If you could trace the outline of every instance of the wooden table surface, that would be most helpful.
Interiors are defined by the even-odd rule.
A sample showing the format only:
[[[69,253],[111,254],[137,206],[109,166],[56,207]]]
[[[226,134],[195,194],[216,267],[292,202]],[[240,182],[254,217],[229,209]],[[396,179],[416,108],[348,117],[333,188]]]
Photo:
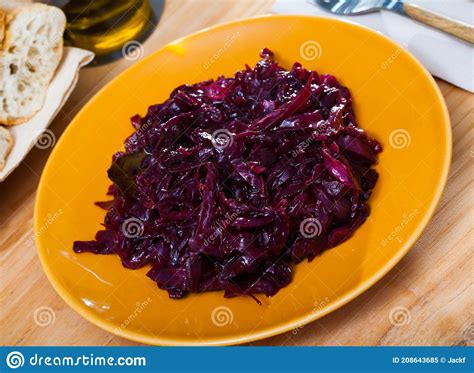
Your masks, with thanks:
[[[335,312],[300,329],[254,343],[254,345],[464,345],[473,343],[474,337],[472,276],[473,272],[473,199],[472,185],[474,150],[472,138],[474,117],[474,104],[473,95],[445,82],[437,80],[447,103],[452,123],[454,148],[452,165],[447,186],[435,216],[422,236],[410,252],[393,270],[374,286],[356,299]],[[5,345],[131,345],[136,343],[115,336],[98,328],[75,313],[55,292],[45,276],[36,253],[33,230],[33,206],[40,176],[51,150],[42,150],[34,148],[18,169],[0,184],[1,312],[1,342]],[[205,0],[168,0],[158,28],[144,44],[146,55],[175,39],[205,27],[235,19],[269,12],[272,0],[219,1]],[[70,121],[87,101],[112,78],[133,63],[123,59],[110,64],[82,70],[76,90],[50,127],[58,138]],[[409,312],[409,321],[398,327],[389,322],[389,314],[397,307],[405,307]],[[38,316],[43,309],[50,310],[52,319],[38,322]]]

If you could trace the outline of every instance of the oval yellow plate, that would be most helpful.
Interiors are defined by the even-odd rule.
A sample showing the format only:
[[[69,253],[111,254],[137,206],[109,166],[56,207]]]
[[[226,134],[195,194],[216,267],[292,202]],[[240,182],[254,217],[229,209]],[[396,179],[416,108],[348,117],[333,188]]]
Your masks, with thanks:
[[[46,274],[56,290],[70,306],[88,320],[102,328],[123,337],[149,344],[180,345],[209,344],[218,345],[248,342],[281,333],[321,317],[348,302],[372,285],[392,268],[407,252],[426,226],[436,207],[446,181],[451,155],[451,136],[449,119],[443,99],[432,77],[409,53],[383,36],[360,26],[330,19],[299,16],[263,16],[214,27],[178,40],[139,62],[116,78],[96,95],[73,120],[54,149],[41,178],[35,208],[35,230],[39,255]],[[113,153],[122,148],[123,140],[133,131],[129,118],[137,113],[144,114],[149,105],[162,102],[176,86],[234,73],[246,64],[253,65],[263,47],[270,48],[284,67],[289,68],[296,61],[321,73],[332,73],[352,92],[358,123],[385,146],[377,167],[380,178],[370,202],[372,212],[367,222],[345,243],[324,253],[312,262],[297,265],[292,283],[272,298],[259,297],[264,305],[259,306],[251,298],[224,299],[222,291],[189,296],[181,300],[172,300],[145,275],[148,269],[130,270],[123,268],[118,257],[73,253],[72,241],[92,239],[105,215],[93,202],[103,200],[109,183],[106,173]]]

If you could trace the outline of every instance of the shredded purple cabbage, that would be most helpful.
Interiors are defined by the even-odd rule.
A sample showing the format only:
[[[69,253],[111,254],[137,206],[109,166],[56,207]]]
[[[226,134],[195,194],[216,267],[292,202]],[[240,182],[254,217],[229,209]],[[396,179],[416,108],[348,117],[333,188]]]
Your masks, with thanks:
[[[277,65],[271,51],[265,49],[261,53],[262,58],[253,69],[248,66],[231,78],[225,77],[176,88],[165,102],[149,107],[146,117],[134,116],[131,121],[136,131],[125,141],[125,151],[116,153],[108,174],[113,183],[107,192],[114,200],[96,203],[107,211],[104,222],[105,229],[97,232],[94,241],[74,241],[74,251],[119,255],[125,268],[135,269],[150,265],[148,276],[172,298],[180,298],[191,292],[225,290],[225,297],[263,293],[270,297],[291,282],[294,264],[306,259],[311,260],[323,251],[346,241],[370,214],[367,202],[379,174],[372,168],[382,147],[356,125],[350,92],[331,75],[321,75],[303,68],[296,62],[289,72]]]

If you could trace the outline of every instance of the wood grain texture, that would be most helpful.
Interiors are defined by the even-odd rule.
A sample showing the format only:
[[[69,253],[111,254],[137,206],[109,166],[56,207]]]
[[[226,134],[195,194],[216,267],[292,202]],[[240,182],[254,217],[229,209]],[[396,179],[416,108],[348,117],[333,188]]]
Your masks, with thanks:
[[[474,27],[464,23],[456,21],[450,18],[432,12],[412,4],[404,3],[403,8],[408,15],[408,16],[423,23],[448,33],[461,39],[474,44]]]
[[[472,231],[474,199],[472,185],[474,152],[473,141],[474,104],[473,95],[442,81],[437,80],[447,102],[452,122],[454,139],[453,161],[447,186],[434,218],[412,250],[391,272],[365,293],[335,312],[306,326],[285,334],[254,343],[254,345],[461,345],[472,344],[474,340],[472,271],[473,267],[473,236]],[[33,207],[40,174],[51,151],[34,148],[21,166],[0,185],[0,239],[1,343],[5,345],[134,345],[135,343],[122,339],[102,330],[83,319],[64,303],[49,284],[38,260],[34,243],[33,224]],[[176,1],[168,0],[159,27],[145,45],[146,55],[172,40],[202,28],[218,23],[268,12],[273,1],[214,1],[210,0]],[[89,99],[112,78],[133,62],[121,60],[112,64],[82,70],[77,88],[50,128],[58,138],[72,118]],[[409,322],[401,326],[393,326],[388,317],[395,307],[405,307],[409,312]],[[54,320],[43,327],[34,322],[34,313],[41,307],[49,307],[54,313]]]

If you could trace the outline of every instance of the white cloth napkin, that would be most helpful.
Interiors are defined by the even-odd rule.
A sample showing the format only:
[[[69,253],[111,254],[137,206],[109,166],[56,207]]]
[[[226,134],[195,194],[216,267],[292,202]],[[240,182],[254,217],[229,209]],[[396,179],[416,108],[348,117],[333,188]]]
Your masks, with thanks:
[[[271,11],[278,13],[315,15],[336,18],[357,23],[378,31],[394,40],[403,46],[419,59],[432,74],[470,92],[474,92],[474,47],[470,44],[404,16],[388,11],[381,11],[368,14],[353,16],[344,16],[334,15],[313,4],[310,0],[276,0]],[[425,1],[415,0],[410,2],[425,8],[472,25],[474,16],[474,1],[464,0]]]
[[[62,59],[48,88],[46,99],[43,108],[25,123],[6,127],[12,135],[14,142],[12,149],[7,158],[5,167],[0,173],[0,182],[4,180],[21,162],[26,156],[31,148],[36,145],[36,146],[45,148],[54,146],[56,140],[52,132],[44,132],[67,100],[71,93],[77,82],[80,68],[91,62],[94,57],[92,52],[77,48],[64,47]]]

